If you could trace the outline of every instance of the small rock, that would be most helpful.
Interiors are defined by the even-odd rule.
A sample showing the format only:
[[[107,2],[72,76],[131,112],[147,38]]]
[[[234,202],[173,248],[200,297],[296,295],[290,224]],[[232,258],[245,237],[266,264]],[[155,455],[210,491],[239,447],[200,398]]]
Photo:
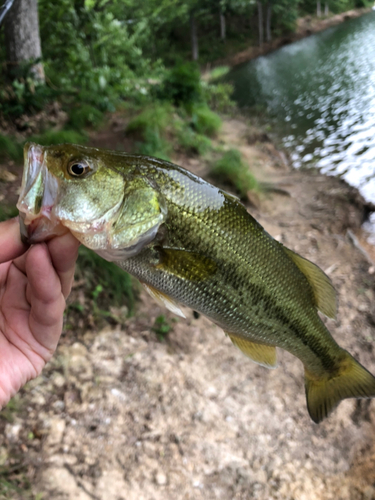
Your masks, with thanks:
[[[46,403],[46,399],[45,398],[42,394],[38,392],[34,392],[31,399],[32,403],[42,406],[43,405]]]
[[[59,373],[58,372],[54,372],[51,378],[52,378],[53,385],[59,388],[61,388],[65,385],[66,381],[65,377]]]
[[[53,446],[59,444],[62,440],[66,425],[65,419],[64,421],[63,419],[56,417],[50,419],[49,424],[49,431],[48,436],[46,441],[48,445]]]
[[[65,409],[65,405],[64,401],[60,400],[56,400],[52,405],[53,409],[60,412],[64,410]]]
[[[17,176],[13,174],[7,170],[3,169],[0,169],[0,181],[7,182],[14,182],[16,179],[17,181]]]
[[[163,473],[162,472],[158,472],[155,477],[155,481],[159,486],[163,486],[167,484],[167,476]]]
[[[4,447],[0,447],[0,466],[4,466],[6,463],[8,459],[8,453],[6,448]]]
[[[7,439],[11,442],[15,442],[18,440],[20,431],[21,429],[21,424],[15,424],[13,425],[9,423],[5,425],[5,435]]]

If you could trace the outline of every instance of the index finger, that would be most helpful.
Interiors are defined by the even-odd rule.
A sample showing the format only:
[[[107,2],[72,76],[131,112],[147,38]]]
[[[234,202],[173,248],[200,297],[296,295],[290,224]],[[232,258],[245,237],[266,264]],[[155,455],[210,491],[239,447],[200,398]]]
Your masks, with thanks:
[[[0,263],[7,262],[16,258],[25,253],[28,247],[21,241],[20,230],[19,225],[18,218],[14,218],[0,223]]]

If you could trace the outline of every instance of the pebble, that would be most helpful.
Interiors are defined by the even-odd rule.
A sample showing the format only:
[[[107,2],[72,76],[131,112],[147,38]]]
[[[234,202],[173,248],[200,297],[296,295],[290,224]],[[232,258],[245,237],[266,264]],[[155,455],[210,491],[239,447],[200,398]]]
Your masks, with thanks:
[[[160,486],[163,486],[167,484],[167,477],[164,473],[160,472],[158,472],[155,477],[155,479],[156,483]]]

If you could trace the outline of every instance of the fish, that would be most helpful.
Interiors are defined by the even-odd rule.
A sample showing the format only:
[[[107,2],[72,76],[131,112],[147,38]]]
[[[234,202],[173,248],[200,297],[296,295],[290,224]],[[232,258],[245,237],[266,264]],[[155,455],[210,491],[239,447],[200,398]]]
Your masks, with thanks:
[[[285,349],[299,359],[304,366],[307,409],[312,420],[318,424],[345,398],[370,398],[375,396],[375,377],[345,350],[338,345],[320,317],[318,311],[330,318],[335,318],[337,306],[336,292],[330,280],[319,267],[274,239],[248,212],[239,199],[177,165],[152,157],[69,144],[45,147],[29,142],[24,149],[24,169],[18,206],[22,238],[31,245],[69,231],[84,245],[137,278],[152,297],[175,314],[184,317],[181,304],[207,317],[224,330],[234,345],[255,362],[268,368],[275,368],[277,364],[276,347]]]

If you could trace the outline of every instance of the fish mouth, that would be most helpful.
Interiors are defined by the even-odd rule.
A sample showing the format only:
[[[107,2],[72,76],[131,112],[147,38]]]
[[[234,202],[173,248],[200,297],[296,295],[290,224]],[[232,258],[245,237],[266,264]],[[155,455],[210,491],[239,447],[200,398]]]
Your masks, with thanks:
[[[27,244],[31,244],[47,240],[54,236],[63,234],[67,231],[57,219],[54,213],[54,207],[57,200],[59,189],[59,183],[55,176],[52,175],[45,164],[45,152],[44,148],[33,143],[27,143],[24,148],[24,169],[19,199],[17,205],[20,215],[20,224],[22,240]]]

